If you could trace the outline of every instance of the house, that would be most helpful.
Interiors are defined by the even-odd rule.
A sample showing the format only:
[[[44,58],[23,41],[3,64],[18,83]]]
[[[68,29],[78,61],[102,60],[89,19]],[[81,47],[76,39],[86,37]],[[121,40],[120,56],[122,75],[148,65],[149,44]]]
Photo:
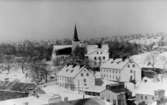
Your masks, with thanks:
[[[136,95],[136,99],[135,101],[137,105],[140,103],[144,102],[145,103],[148,105],[149,105],[155,102],[155,101],[159,102],[157,101],[161,101],[165,99],[167,95],[166,93],[167,89],[166,81],[167,83],[167,78],[163,78],[161,81],[161,79],[157,80],[154,78],[155,79],[150,79],[145,77],[143,81],[141,81],[141,82],[134,91],[135,97]]]
[[[89,61],[89,65],[92,67],[99,67],[101,63],[102,63],[109,59],[109,46],[107,44],[101,45],[102,44],[94,45],[88,45],[85,43],[81,41],[80,40],[78,36],[77,28],[75,24],[74,31],[74,33],[72,41],[72,45],[54,45],[53,47],[52,56],[52,60],[56,66],[59,65],[63,65],[65,60],[70,58],[67,58],[72,55],[74,55],[74,51],[76,47],[79,47],[86,48],[87,52],[85,55],[88,59]]]
[[[105,62],[109,59],[109,48],[108,44],[102,44],[104,45],[99,44],[97,45],[88,45],[87,48],[87,52],[86,57],[87,57],[89,61],[89,65],[92,67],[100,67],[101,64]]]
[[[153,92],[144,93],[140,93],[136,94],[136,104],[138,105],[138,104],[143,102],[147,104],[148,105],[149,105],[155,102],[155,101],[159,101],[163,99],[165,99],[165,90],[164,90],[158,89],[160,90],[151,91]]]
[[[102,91],[100,95],[100,96],[103,100],[107,100],[106,101],[111,103],[113,105],[126,105],[126,98],[125,94],[127,90],[125,89],[123,85],[107,85],[105,90]]]
[[[96,96],[100,96],[101,92],[106,89],[104,88],[106,87],[100,86],[92,86],[94,87],[90,87],[88,90],[88,88],[83,90],[86,95]]]
[[[107,62],[101,65],[100,70],[102,78],[108,80],[113,81],[124,82],[135,81],[137,82],[141,81],[141,70],[139,66],[134,61],[130,59],[115,59],[115,60],[113,59],[109,59]]]
[[[59,85],[60,86],[66,88],[68,88],[72,90],[76,90],[81,91],[85,88],[88,88],[94,86],[95,82],[95,77],[92,71],[91,71],[84,66],[76,65],[66,65],[57,75],[57,82]]]

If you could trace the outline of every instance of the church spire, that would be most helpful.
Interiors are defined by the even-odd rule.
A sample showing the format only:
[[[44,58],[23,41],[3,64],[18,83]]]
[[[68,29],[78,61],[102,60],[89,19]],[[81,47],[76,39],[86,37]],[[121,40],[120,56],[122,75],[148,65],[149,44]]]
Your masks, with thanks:
[[[77,29],[75,24],[74,33],[73,41],[79,41]]]

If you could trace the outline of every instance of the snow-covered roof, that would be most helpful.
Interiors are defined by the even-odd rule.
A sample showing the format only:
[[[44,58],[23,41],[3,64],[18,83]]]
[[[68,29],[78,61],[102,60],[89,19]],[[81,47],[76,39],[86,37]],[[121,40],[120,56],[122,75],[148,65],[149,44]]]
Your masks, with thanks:
[[[145,53],[140,54],[136,55],[135,55],[131,57],[133,60],[134,61],[138,64],[141,68],[146,67],[152,68],[154,64],[155,69],[156,68],[158,68],[162,69],[167,68],[165,65],[167,64],[167,52],[160,53],[156,52],[147,52]]]
[[[106,89],[104,88],[106,87],[98,86],[94,86],[89,88],[84,88],[83,91],[96,92],[101,92]]]
[[[166,93],[167,89],[167,86],[166,81],[167,83],[167,78],[163,78],[165,79],[159,81],[151,80],[146,82],[142,81],[135,90],[134,93],[137,94],[153,95],[154,95],[154,91],[161,90],[165,90],[165,96],[167,96],[167,91]]]
[[[87,54],[89,54],[100,49],[104,50],[108,50],[109,48],[108,44],[104,44],[100,47],[102,48],[98,48],[98,45],[88,45],[87,48]]]
[[[130,61],[128,59],[122,60],[121,58],[119,59],[114,59],[116,60],[110,59],[101,65],[101,68],[109,68],[120,69],[124,68],[122,67],[124,66]]]
[[[64,67],[58,74],[58,76],[73,77],[75,77],[83,68],[84,70],[84,66],[82,67],[79,65],[68,65],[64,66]]]
[[[53,48],[55,50],[57,50],[65,48],[72,47],[72,45],[54,45]]]

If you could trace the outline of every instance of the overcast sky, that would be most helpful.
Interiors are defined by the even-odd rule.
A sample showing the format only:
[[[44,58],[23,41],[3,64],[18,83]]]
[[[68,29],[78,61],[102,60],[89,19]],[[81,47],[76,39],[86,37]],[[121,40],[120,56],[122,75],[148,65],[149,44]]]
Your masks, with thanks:
[[[122,0],[90,0],[62,0],[64,1],[58,0],[21,0],[0,0],[0,41],[12,40],[13,41],[29,39],[35,40],[63,38],[68,37],[66,38],[71,38],[73,34],[73,28],[76,23],[78,30],[80,38],[86,38],[99,36],[122,35],[126,34],[143,33],[148,33],[167,32],[167,1],[163,0],[156,2],[156,0]]]

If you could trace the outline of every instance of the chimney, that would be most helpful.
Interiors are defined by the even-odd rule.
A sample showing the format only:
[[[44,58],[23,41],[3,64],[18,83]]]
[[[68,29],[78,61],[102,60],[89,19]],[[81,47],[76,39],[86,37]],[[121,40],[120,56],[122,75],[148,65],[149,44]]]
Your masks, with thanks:
[[[102,44],[100,43],[96,44],[98,45],[98,48],[102,48]]]

